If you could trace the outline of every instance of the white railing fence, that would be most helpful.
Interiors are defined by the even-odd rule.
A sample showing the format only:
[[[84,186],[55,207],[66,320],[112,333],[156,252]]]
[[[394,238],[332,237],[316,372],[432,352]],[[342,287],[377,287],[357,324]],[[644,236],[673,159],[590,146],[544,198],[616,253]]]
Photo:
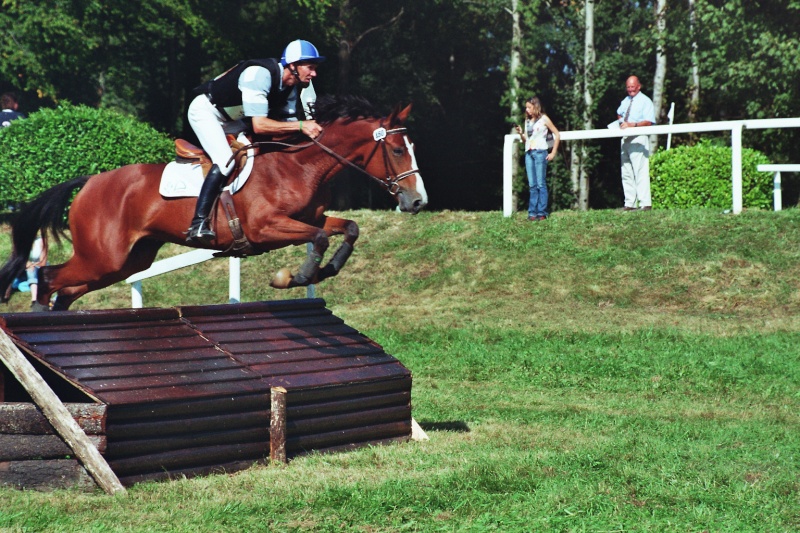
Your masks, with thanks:
[[[733,194],[732,211],[738,215],[742,210],[742,129],[775,129],[800,127],[800,117],[793,118],[765,119],[678,124],[620,129],[577,130],[560,132],[562,141],[587,140],[644,135],[665,135],[727,131],[731,132],[732,160],[732,190]],[[512,159],[516,157],[515,144],[520,141],[517,134],[507,134],[504,138],[503,161],[503,215],[508,218],[514,213],[513,192]]]
[[[773,172],[773,188],[774,210],[779,212],[782,208],[781,179],[781,172],[800,172],[800,164],[762,164],[757,166],[757,170],[763,172]]]
[[[197,249],[175,256],[154,262],[148,269],[128,277],[125,281],[131,285],[132,308],[143,308],[143,294],[142,281],[159,275],[216,258],[213,255],[217,250]],[[240,301],[241,295],[241,258],[229,257],[229,303],[236,303]],[[306,298],[315,298],[315,288],[313,284],[306,287]],[[311,251],[312,245],[307,243],[307,252]]]

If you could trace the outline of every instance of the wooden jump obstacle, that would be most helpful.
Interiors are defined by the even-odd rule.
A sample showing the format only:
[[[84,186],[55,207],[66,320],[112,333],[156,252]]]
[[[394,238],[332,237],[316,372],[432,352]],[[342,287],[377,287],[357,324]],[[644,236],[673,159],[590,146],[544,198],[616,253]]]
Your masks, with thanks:
[[[410,371],[377,344],[333,315],[320,298],[282,301],[168,308],[7,314],[1,316],[0,363],[0,485],[28,488],[95,487],[95,483],[111,494],[137,482],[244,469],[258,462],[283,460],[314,451],[348,450],[366,445],[409,440],[412,434]],[[8,362],[15,352],[39,377],[64,411],[49,414]],[[77,428],[90,451],[81,456],[70,432]],[[52,423],[67,418],[69,430]]]

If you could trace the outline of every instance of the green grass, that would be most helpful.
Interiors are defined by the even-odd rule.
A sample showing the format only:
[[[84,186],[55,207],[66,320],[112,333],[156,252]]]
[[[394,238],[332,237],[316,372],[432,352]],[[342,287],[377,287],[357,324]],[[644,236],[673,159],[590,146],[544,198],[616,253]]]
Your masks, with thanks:
[[[777,213],[748,211],[735,217],[708,210],[685,211],[557,213],[546,222],[531,224],[520,214],[506,220],[498,213],[438,212],[409,217],[390,212],[344,212],[361,224],[362,236],[343,274],[316,287],[333,311],[400,359],[414,373],[413,412],[431,440],[299,458],[284,466],[257,466],[240,473],[135,485],[124,498],[64,491],[41,493],[0,489],[0,531],[797,531],[800,525],[800,211],[793,209]],[[146,306],[227,302],[227,262],[219,260],[144,282]],[[243,300],[305,297],[304,289],[276,292],[267,285],[277,268],[300,265],[305,248],[294,248],[243,261]],[[129,306],[129,288],[121,284],[79,300],[75,309]],[[8,310],[25,310],[26,296],[15,294]],[[181,252],[178,247],[167,247],[164,256]],[[7,235],[0,248],[7,253]]]

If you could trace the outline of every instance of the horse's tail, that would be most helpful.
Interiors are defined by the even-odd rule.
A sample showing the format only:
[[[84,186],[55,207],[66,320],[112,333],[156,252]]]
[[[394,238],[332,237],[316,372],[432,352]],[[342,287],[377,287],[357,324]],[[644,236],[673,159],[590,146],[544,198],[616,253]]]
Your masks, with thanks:
[[[9,290],[15,278],[24,272],[33,243],[40,232],[46,243],[48,232],[56,243],[60,243],[62,238],[66,238],[67,220],[66,211],[71,202],[75,191],[81,189],[91,176],[83,176],[57,185],[44,192],[17,212],[12,222],[12,251],[8,260],[0,269],[0,301],[6,302],[11,294]]]

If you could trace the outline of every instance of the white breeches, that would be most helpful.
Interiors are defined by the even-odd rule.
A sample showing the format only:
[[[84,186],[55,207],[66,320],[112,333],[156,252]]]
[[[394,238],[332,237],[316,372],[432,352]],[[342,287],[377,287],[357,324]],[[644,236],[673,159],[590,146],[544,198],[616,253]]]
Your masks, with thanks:
[[[211,104],[206,95],[202,94],[194,98],[188,109],[188,121],[196,135],[202,147],[210,157],[213,163],[217,165],[225,176],[229,175],[235,166],[235,162],[231,160],[232,152],[225,134],[231,134],[235,136],[246,129],[244,122],[240,120],[229,121]]]

